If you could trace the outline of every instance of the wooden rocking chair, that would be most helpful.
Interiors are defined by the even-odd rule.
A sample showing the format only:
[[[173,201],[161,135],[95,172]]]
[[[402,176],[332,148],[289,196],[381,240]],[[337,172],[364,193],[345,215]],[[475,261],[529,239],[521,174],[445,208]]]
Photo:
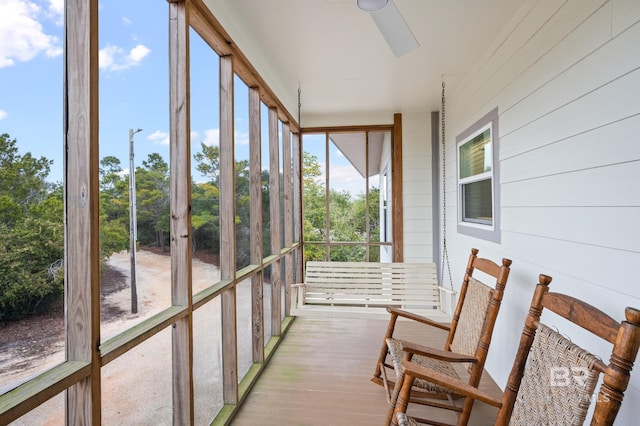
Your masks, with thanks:
[[[434,370],[405,360],[402,365],[405,377],[393,416],[393,424],[414,425],[421,423],[432,424],[420,419],[408,417],[406,411],[414,380],[428,380],[467,397],[463,412],[458,421],[457,425],[466,425],[471,411],[471,402],[475,399],[499,408],[495,425],[583,424],[593,399],[596,403],[591,421],[591,425],[612,425],[618,413],[640,345],[640,310],[628,307],[624,310],[626,321],[619,323],[593,306],[567,295],[549,292],[550,277],[540,274],[540,283],[537,285],[521,337],[515,360],[502,399],[498,400],[461,381],[454,381]],[[576,345],[559,333],[539,322],[543,309],[549,310],[570,321],[613,345],[609,364]],[[601,373],[604,381],[596,397],[594,391]]]
[[[511,260],[503,258],[501,266],[487,259],[477,257],[478,251],[475,247],[471,251],[458,302],[450,325],[437,323],[427,318],[395,308],[387,308],[391,316],[372,381],[385,387],[388,401],[391,407],[385,424],[391,423],[391,417],[404,377],[401,367],[402,361],[405,357],[416,363],[435,369],[456,380],[460,378],[454,367],[455,364],[466,366],[469,374],[468,385],[477,387],[481,378],[493,331],[510,270]],[[432,348],[401,340],[393,336],[397,318],[402,317],[427,325],[448,331],[448,336],[443,349]],[[423,380],[415,380],[411,401],[439,408],[460,412],[462,409],[454,404],[454,399],[460,397],[448,389]],[[480,271],[496,279],[494,287],[487,286],[473,276],[475,271]],[[394,371],[395,381],[387,378],[387,372]],[[391,365],[387,360],[388,355],[391,359]]]

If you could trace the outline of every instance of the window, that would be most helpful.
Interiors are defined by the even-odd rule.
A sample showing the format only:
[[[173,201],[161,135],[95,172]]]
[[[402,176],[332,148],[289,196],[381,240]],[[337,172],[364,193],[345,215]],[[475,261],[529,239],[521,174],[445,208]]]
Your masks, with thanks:
[[[499,218],[498,163],[497,159],[498,145],[498,116],[496,108],[457,137],[458,193],[458,232],[464,234],[500,243]]]
[[[314,130],[303,134],[303,191],[302,196],[304,229],[303,234],[305,260],[357,261],[388,262],[393,260],[392,221],[391,206],[392,192],[391,170],[392,152],[391,129],[381,129],[371,130],[363,128],[329,131]]]

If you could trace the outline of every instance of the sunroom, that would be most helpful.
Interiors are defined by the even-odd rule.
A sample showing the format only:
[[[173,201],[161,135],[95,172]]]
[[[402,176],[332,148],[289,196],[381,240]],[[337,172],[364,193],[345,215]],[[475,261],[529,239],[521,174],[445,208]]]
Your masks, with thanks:
[[[167,85],[160,88],[167,103],[169,234],[166,240],[170,254],[164,262],[166,302],[128,327],[113,329],[101,321],[100,232],[101,152],[109,143],[100,139],[102,99],[111,95],[101,87],[99,26],[108,6],[95,0],[64,1],[64,71],[65,329],[63,360],[4,387],[0,396],[0,424],[234,424],[268,423],[270,412],[261,421],[242,413],[274,357],[285,350],[290,332],[298,345],[333,345],[333,368],[348,371],[363,360],[372,359],[383,336],[387,321],[347,318],[309,319],[290,316],[292,284],[302,281],[306,259],[338,260],[347,255],[362,261],[435,262],[442,286],[458,289],[471,247],[490,259],[510,258],[513,263],[486,364],[486,388],[495,393],[505,386],[534,287],[541,273],[553,276],[552,290],[574,295],[622,322],[626,306],[640,307],[640,296],[631,266],[639,263],[640,163],[640,0],[489,0],[477,1],[389,0],[381,11],[366,11],[353,0],[146,0],[166,38]],[[204,213],[196,209],[197,191],[206,189],[194,177],[195,125],[217,129],[216,210],[218,243],[215,273],[198,270],[194,234],[206,232]],[[279,424],[359,424],[383,423],[384,416],[360,414],[358,404],[372,404],[353,394],[342,395],[348,407],[322,413],[312,409],[322,396],[291,393],[282,396],[293,410],[271,420]],[[334,213],[333,195],[347,192],[344,175],[356,181],[353,198],[360,194],[366,209],[364,230],[356,235],[336,234],[342,213]],[[632,425],[640,414],[640,374],[633,372],[617,422]],[[311,181],[322,196],[319,217],[310,217],[304,190]],[[363,388],[385,406],[385,390],[365,380]],[[494,412],[479,406],[475,424],[492,424]],[[589,334],[577,328],[564,328],[572,341],[583,343]],[[239,194],[238,163],[246,167],[246,193]],[[367,338],[356,352],[347,339]],[[317,173],[306,182],[310,157]],[[307,410],[314,415],[298,421],[296,417]],[[309,364],[308,373],[325,374]]]

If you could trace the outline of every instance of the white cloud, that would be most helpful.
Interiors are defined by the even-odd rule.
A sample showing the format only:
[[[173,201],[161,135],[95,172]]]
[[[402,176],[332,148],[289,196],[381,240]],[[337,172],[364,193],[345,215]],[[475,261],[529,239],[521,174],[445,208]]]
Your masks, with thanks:
[[[211,146],[219,146],[220,138],[219,129],[210,129],[204,131],[204,139],[200,141],[206,145]],[[249,137],[248,133],[244,132],[238,132],[236,131],[234,135],[234,140],[235,144],[240,145],[249,145]],[[192,140],[194,140],[198,137],[198,133],[196,132],[194,137],[194,133],[192,133]]]
[[[115,71],[127,69],[139,65],[142,60],[151,52],[150,49],[145,46],[140,44],[131,49],[127,55],[123,48],[117,46],[109,45],[99,50],[99,68],[110,71]]]
[[[102,68],[109,69],[113,64],[115,60],[114,57],[119,53],[117,52],[123,50],[115,46],[108,46],[99,50],[99,67]]]
[[[145,57],[150,53],[150,49],[143,45],[139,44],[130,51],[128,58],[131,61],[137,64],[138,63]]]
[[[132,22],[129,18],[125,17],[124,18],[123,16],[122,21],[125,26],[129,26],[133,23]]]
[[[56,25],[61,26],[64,24],[64,0],[49,0],[49,11],[48,15],[55,21]]]
[[[62,48],[57,37],[46,33],[40,20],[49,18],[60,19],[63,0],[50,0],[48,10],[44,10],[35,2],[28,0],[1,0],[0,5],[0,68],[15,65],[16,61],[26,62],[43,53],[49,57],[55,57],[62,54]]]
[[[249,143],[249,134],[245,132],[240,132],[236,131],[234,135],[234,141],[236,145],[248,145]]]
[[[63,16],[64,12],[64,0],[49,0],[49,10],[54,13],[60,16]]]
[[[163,145],[170,145],[170,138],[168,133],[157,130],[146,138],[156,144]],[[190,134],[191,140],[196,140],[198,137],[198,132],[193,130]]]
[[[330,173],[330,184],[331,188],[341,191],[346,191],[354,195],[364,193],[366,188],[366,181],[352,165],[332,165]]]
[[[7,117],[7,115],[8,115],[6,111],[2,110],[0,110],[0,120],[1,120]]]
[[[160,130],[156,130],[155,132],[147,137],[147,139],[157,144],[164,145],[169,145],[169,139],[170,141],[169,135],[168,133],[159,131]]]
[[[219,146],[219,129],[208,129],[210,130],[205,130],[204,135],[204,140],[202,140],[202,143],[209,146]]]

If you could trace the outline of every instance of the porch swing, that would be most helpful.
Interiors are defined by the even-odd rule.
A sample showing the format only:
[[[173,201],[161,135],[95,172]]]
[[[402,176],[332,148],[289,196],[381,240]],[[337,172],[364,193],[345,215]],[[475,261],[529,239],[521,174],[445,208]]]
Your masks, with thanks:
[[[444,307],[441,302],[446,298],[442,294],[455,295],[454,289],[440,286],[436,262],[393,262],[313,261],[305,261],[303,281],[291,284],[291,299],[290,312],[292,316],[341,316],[365,318],[388,318],[387,308],[397,308],[407,312],[427,317],[434,322],[450,322],[454,306]],[[301,90],[298,86],[298,120],[300,124]],[[453,295],[447,298],[453,300]]]

